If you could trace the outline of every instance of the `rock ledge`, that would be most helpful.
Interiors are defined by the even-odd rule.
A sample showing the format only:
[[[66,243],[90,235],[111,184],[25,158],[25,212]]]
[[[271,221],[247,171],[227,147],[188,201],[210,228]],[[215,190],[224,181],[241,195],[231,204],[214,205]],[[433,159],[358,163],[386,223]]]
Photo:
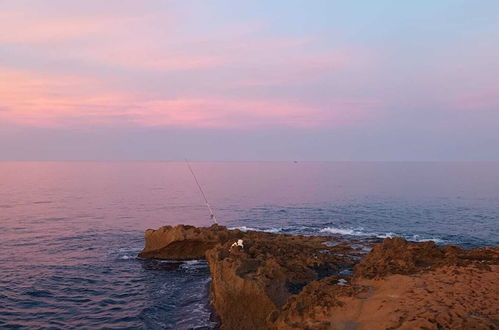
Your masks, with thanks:
[[[180,225],[175,227],[166,226],[155,230],[147,230],[145,234],[145,247],[138,257],[145,258],[180,260],[204,259],[208,261],[212,280],[211,287],[213,304],[221,322],[222,329],[344,329],[427,328],[467,327],[492,328],[499,323],[499,289],[493,284],[499,282],[499,248],[484,248],[465,251],[455,246],[438,247],[434,242],[411,243],[400,238],[386,239],[367,254],[357,240],[348,244],[342,243],[339,238],[273,234],[264,232],[232,230],[216,225],[206,228]],[[444,302],[440,296],[429,293],[414,301],[415,293],[423,281],[426,286],[437,286],[444,292],[448,292],[454,298]],[[469,301],[468,295],[479,296],[473,303],[463,303],[459,315],[451,312],[457,302]],[[480,295],[489,300],[489,308],[480,307]],[[233,246],[238,239],[243,239],[243,247]],[[461,289],[454,288],[452,283],[459,283]],[[414,280],[414,276],[422,276],[420,282]],[[362,309],[373,308],[371,312]],[[477,282],[474,278],[484,279]],[[447,312],[448,317],[441,318]]]

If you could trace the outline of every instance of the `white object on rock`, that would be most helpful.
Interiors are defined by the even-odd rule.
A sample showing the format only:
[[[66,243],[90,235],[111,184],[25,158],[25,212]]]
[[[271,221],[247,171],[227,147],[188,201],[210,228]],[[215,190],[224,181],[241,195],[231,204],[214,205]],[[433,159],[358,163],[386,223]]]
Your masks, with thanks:
[[[339,279],[337,285],[343,286],[347,284],[347,281],[344,279]]]
[[[231,246],[231,248],[234,247],[238,246],[242,248],[244,248],[243,244],[243,240],[242,239],[238,239],[236,243],[235,241]]]

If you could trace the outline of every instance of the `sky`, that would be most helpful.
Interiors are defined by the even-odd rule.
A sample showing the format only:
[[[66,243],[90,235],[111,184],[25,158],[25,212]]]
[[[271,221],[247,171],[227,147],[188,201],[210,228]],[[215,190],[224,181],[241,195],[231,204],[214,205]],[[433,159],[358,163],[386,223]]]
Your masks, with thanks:
[[[409,1],[259,0],[245,1],[223,0],[155,0],[141,1],[119,0],[0,0],[0,160],[166,160],[249,161],[499,161],[499,0],[431,0]]]

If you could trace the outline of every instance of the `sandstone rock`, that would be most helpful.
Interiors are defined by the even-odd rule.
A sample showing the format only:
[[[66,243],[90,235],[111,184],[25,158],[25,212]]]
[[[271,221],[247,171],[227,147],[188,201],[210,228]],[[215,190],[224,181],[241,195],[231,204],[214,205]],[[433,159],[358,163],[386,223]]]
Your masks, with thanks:
[[[298,293],[311,282],[332,274],[343,268],[353,266],[355,259],[347,254],[357,255],[350,247],[340,246],[328,247],[323,244],[327,239],[323,237],[313,237],[280,235],[257,232],[246,232],[244,239],[244,249],[230,247],[231,242],[217,247],[207,252],[207,256],[212,277],[212,291],[214,305],[222,322],[222,329],[266,329],[269,316],[275,311],[279,311],[293,294]]]
[[[190,226],[163,227],[157,230],[145,231],[146,246],[139,256],[145,258],[183,260],[207,258],[212,279],[211,287],[213,304],[222,324],[222,329],[359,329],[465,327],[490,327],[497,323],[499,304],[496,287],[492,288],[498,280],[499,248],[483,248],[466,251],[456,246],[439,247],[433,242],[410,243],[400,238],[386,239],[361,260],[363,248],[359,248],[359,240],[350,244],[331,242],[332,238],[284,235],[252,231],[242,232],[215,225],[208,228],[198,228]],[[339,276],[339,270],[355,269],[355,276]],[[487,299],[488,305],[482,306],[482,299]],[[240,238],[245,244],[236,244]]]
[[[428,242],[410,243],[402,238],[386,238],[381,245],[376,245],[370,253],[360,262],[355,267],[355,273],[357,277],[372,278],[378,278],[393,274],[413,274],[434,269],[448,265],[453,265],[464,266],[473,263],[480,267],[485,267],[489,264],[497,263],[499,259],[499,248],[485,248],[466,251],[456,246],[446,246],[442,248],[438,247],[434,242]]]
[[[318,329],[332,329],[333,321],[330,317],[330,311],[335,307],[345,305],[340,299],[344,296],[351,296],[367,290],[367,287],[361,286],[352,286],[351,283],[344,285],[339,276],[331,276],[318,281],[314,281],[309,284],[298,294],[290,297],[287,302],[280,310],[275,310],[268,318],[267,323],[268,329]]]
[[[267,318],[273,311],[278,310],[287,303],[290,296],[299,292],[309,283],[333,274],[343,268],[352,268],[360,252],[344,244],[331,245],[323,244],[331,238],[283,235],[254,231],[242,232],[238,230],[228,230],[224,227],[215,225],[208,228],[199,228],[183,225],[175,227],[166,226],[156,230],[147,230],[145,235],[146,246],[139,256],[143,258],[182,260],[206,258],[209,263],[212,280],[211,288],[214,306],[222,322],[222,329],[265,329],[267,325]],[[243,247],[232,245],[239,239],[244,239]]]
[[[213,225],[207,228],[184,225],[179,225],[175,227],[167,226],[162,227],[157,230],[148,229],[145,233],[145,247],[139,255],[142,258],[148,258],[178,260],[189,260],[204,259],[206,251],[214,247],[218,244],[222,244],[228,241],[242,237],[243,233],[238,230],[229,230],[225,227],[217,225]]]
[[[412,275],[390,275],[381,279],[370,279],[356,278],[354,285],[370,288],[361,295],[343,296],[338,297],[344,303],[329,309],[328,316],[332,329],[349,329],[349,326],[355,325],[355,329],[361,330],[408,329],[496,329],[499,321],[499,265],[489,265],[490,269],[482,269],[472,264],[468,266],[443,266],[433,270],[420,273],[416,276]]]

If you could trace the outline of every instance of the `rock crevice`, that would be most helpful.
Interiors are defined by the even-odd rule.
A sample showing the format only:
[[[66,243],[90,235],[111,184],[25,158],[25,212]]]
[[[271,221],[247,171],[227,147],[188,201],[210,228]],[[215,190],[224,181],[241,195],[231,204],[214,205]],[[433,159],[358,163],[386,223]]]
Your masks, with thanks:
[[[467,251],[455,246],[438,247],[434,242],[411,243],[400,238],[386,239],[381,243],[375,244],[368,255],[357,241],[346,244],[339,242],[339,238],[273,234],[264,232],[232,230],[216,225],[206,228],[179,225],[175,227],[166,226],[156,230],[147,230],[145,234],[146,246],[139,256],[145,258],[180,260],[204,259],[208,261],[212,278],[211,287],[213,305],[221,321],[221,329],[363,329],[404,328],[405,324],[427,324],[432,316],[431,307],[427,315],[423,311],[428,307],[409,303],[417,282],[410,278],[424,275],[427,283],[432,277],[441,282],[443,277],[440,269],[458,273],[464,269],[475,269],[490,281],[498,279],[499,248],[484,248]],[[412,308],[418,308],[429,318],[422,322],[410,323],[408,318],[412,313],[385,302],[399,298]],[[397,317],[381,318],[375,323],[365,320],[361,306],[372,306]],[[481,326],[493,324],[498,320],[499,301],[491,301],[494,307],[483,311]],[[443,327],[469,323],[451,313]],[[392,288],[393,276],[398,276],[397,281],[408,283],[405,291]],[[243,239],[243,247],[233,245]],[[347,305],[349,311],[359,311],[355,314],[344,311]],[[354,268],[354,274],[344,271]],[[469,306],[476,314],[477,307]],[[397,294],[385,293],[391,289]],[[452,292],[452,282],[447,289]],[[440,325],[435,321],[435,330]]]

